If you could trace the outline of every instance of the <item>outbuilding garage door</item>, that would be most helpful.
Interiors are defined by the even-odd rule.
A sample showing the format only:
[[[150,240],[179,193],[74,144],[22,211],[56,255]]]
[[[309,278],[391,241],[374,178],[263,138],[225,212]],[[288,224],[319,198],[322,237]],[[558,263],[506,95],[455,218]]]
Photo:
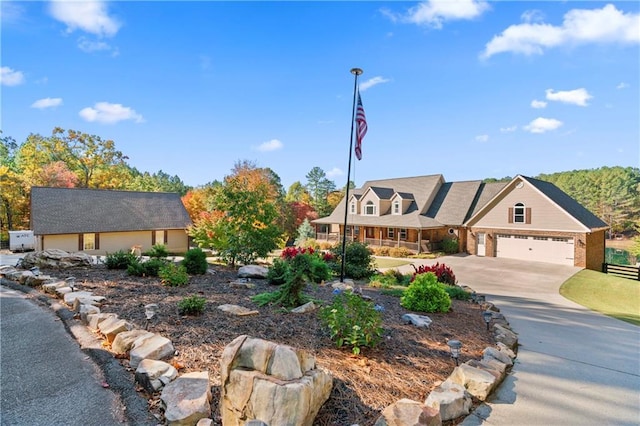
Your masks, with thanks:
[[[518,259],[532,261],[536,261],[574,266],[574,242],[573,238],[562,238],[538,237],[519,235],[506,235],[502,234],[497,236],[496,255],[498,257]]]

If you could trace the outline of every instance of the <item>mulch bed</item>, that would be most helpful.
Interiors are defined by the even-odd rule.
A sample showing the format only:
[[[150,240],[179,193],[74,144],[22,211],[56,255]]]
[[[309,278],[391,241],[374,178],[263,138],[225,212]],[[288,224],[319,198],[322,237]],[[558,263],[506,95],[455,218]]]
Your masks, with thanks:
[[[145,325],[144,305],[151,303],[159,304],[158,315],[150,322],[149,329],[170,339],[178,352],[173,363],[182,366],[179,373],[208,370],[213,391],[212,409],[214,424],[220,424],[219,408],[220,376],[219,359],[224,347],[237,337],[243,334],[306,350],[315,356],[318,366],[329,371],[334,376],[334,386],[329,399],[321,409],[314,423],[318,425],[373,425],[383,409],[401,398],[423,401],[432,389],[449,376],[454,367],[446,342],[451,338],[464,342],[460,362],[481,358],[483,349],[494,344],[494,339],[483,321],[479,304],[453,300],[451,313],[427,315],[434,321],[427,330],[404,324],[400,317],[408,311],[401,307],[398,298],[382,294],[380,289],[362,286],[363,293],[384,307],[383,318],[384,338],[376,348],[364,348],[359,356],[354,356],[348,348],[337,349],[321,325],[317,313],[294,314],[276,306],[258,307],[250,298],[256,294],[277,289],[263,280],[251,280],[257,286],[252,289],[234,287],[229,283],[237,279],[237,270],[222,266],[211,267],[216,273],[191,277],[188,286],[178,288],[162,286],[158,278],[130,277],[124,271],[108,270],[102,264],[91,268],[62,271],[42,271],[58,277],[76,276],[78,288],[108,298],[101,311],[114,313],[143,329]],[[180,316],[177,305],[180,300],[193,294],[207,298],[205,312],[199,316]],[[314,299],[330,302],[334,296],[329,285],[307,285],[306,293]],[[259,311],[258,315],[238,317],[221,311],[215,307],[224,304],[235,304]],[[157,395],[147,395],[151,411],[161,418]],[[126,367],[129,361],[122,360]]]

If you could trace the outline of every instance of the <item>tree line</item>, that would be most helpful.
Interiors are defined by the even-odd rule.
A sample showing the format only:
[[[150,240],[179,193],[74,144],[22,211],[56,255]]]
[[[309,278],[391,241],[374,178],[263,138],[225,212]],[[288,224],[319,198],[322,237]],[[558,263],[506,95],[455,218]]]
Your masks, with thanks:
[[[344,195],[344,189],[339,189],[320,167],[313,167],[306,176],[306,182],[295,181],[285,192],[279,176],[272,170],[245,160],[239,160],[222,181],[214,181],[196,188],[188,186],[177,176],[172,176],[160,170],[154,173],[142,172],[127,163],[128,157],[117,149],[114,141],[73,130],[54,128],[50,137],[32,133],[20,145],[10,136],[0,137],[0,229],[3,240],[7,238],[8,230],[29,229],[29,199],[31,187],[38,186],[142,191],[179,193],[194,223],[190,233],[203,247],[243,245],[242,241],[231,241],[238,238],[248,238],[246,234],[250,229],[261,230],[250,238],[260,239],[260,233],[276,244],[294,240],[299,226],[308,221],[330,214]],[[247,260],[232,250],[229,254],[229,259]]]
[[[205,248],[213,248],[231,263],[249,261],[267,253],[278,246],[293,242],[301,226],[308,233],[308,221],[329,215],[344,196],[345,188],[338,188],[320,167],[313,167],[306,176],[304,182],[296,181],[285,190],[278,175],[272,170],[245,160],[239,160],[224,178],[195,188],[188,186],[177,176],[172,176],[160,170],[154,173],[142,172],[127,163],[128,157],[117,149],[113,141],[73,130],[54,128],[50,137],[31,133],[21,145],[9,136],[0,137],[0,229],[2,238],[6,239],[9,230],[29,229],[29,197],[31,186],[69,187],[179,193],[194,224],[188,231],[196,243]],[[629,167],[603,167],[597,169],[572,171],[538,175],[536,178],[553,183],[610,225],[613,233],[629,231],[640,225],[640,169]],[[510,181],[511,176],[500,179],[486,179],[485,181]]]

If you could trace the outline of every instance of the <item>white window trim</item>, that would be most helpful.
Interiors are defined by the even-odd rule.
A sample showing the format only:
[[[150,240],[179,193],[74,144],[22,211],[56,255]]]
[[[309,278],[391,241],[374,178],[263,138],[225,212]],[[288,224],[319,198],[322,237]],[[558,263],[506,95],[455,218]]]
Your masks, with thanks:
[[[525,204],[523,203],[516,203],[513,208],[513,223],[519,223],[523,224],[526,223],[526,211]],[[521,213],[517,213],[520,208],[522,211]],[[517,220],[517,219],[521,219],[522,220]]]
[[[369,216],[376,216],[377,214],[377,206],[371,201],[369,201],[364,207],[364,215]]]
[[[395,238],[395,228],[387,228],[387,238]]]
[[[408,233],[406,228],[400,228],[399,231],[399,237],[401,240],[405,240],[407,239],[407,235]]]
[[[403,213],[402,212],[400,206],[400,202],[397,200],[393,202],[393,209],[392,213],[395,215],[399,215]]]

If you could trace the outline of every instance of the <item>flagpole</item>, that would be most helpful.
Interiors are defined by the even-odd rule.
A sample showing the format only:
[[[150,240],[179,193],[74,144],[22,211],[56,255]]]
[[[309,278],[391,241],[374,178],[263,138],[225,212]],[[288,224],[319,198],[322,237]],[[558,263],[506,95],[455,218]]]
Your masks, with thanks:
[[[362,74],[363,70],[359,68],[353,68],[349,71],[355,76],[354,80],[353,103],[352,108],[351,131],[350,135],[349,158],[346,188],[345,193],[345,207],[344,222],[343,235],[342,248],[341,265],[340,282],[344,282],[345,270],[346,246],[346,236],[348,212],[348,204],[351,168],[353,145],[353,139],[355,115],[355,110],[357,87],[358,76]]]

